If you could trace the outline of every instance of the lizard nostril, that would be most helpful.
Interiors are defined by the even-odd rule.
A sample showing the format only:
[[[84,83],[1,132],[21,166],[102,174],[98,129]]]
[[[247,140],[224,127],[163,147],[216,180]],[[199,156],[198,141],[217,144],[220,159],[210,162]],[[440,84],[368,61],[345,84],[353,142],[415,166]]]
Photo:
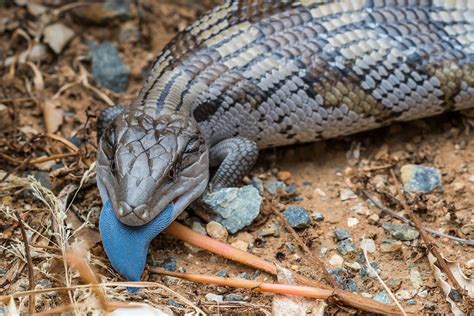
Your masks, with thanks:
[[[139,206],[135,208],[134,208],[133,212],[139,217],[145,220],[148,219],[149,215],[149,210],[148,205],[144,204],[143,204]]]
[[[132,208],[125,202],[123,202],[123,201],[119,203],[119,207],[118,210],[119,216],[123,217],[124,216],[132,212]]]

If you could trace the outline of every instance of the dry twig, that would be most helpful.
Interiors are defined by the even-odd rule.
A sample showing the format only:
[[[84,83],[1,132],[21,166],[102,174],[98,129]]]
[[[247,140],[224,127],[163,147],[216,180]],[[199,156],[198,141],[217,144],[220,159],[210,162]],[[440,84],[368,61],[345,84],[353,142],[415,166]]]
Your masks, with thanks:
[[[303,250],[313,261],[318,268],[323,274],[325,280],[334,288],[338,288],[337,284],[333,277],[331,276],[323,262],[317,258],[303,242],[299,236],[296,232],[281,213],[281,212],[274,207],[272,207],[273,212],[277,215],[284,225],[285,227],[291,234],[298,244]]]
[[[224,257],[261,270],[273,275],[277,275],[277,267],[273,264],[247,252],[237,249],[229,245],[198,233],[174,221],[164,232],[178,239],[186,242],[192,245]],[[295,279],[300,283],[308,286],[333,291],[330,299],[334,299],[344,304],[363,311],[385,314],[400,314],[398,307],[383,304],[368,298],[349,292],[338,289],[332,289],[326,285],[316,281],[295,273]]]

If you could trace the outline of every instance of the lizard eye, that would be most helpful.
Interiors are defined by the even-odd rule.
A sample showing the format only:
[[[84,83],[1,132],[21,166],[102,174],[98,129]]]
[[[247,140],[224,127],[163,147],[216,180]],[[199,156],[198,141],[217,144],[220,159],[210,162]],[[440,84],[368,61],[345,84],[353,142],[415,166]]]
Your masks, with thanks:
[[[171,168],[168,174],[168,176],[171,180],[175,178],[176,174],[176,170],[174,166],[173,168]]]

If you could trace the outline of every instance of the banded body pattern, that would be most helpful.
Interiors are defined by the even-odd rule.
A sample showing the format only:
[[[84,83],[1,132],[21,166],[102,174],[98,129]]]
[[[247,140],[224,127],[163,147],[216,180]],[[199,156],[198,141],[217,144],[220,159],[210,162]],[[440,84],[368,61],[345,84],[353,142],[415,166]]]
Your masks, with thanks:
[[[351,0],[329,1],[307,0],[296,1],[235,0],[227,1],[181,33],[159,56],[139,97],[133,105],[148,114],[183,112],[194,116],[210,145],[238,135],[255,141],[260,148],[325,139],[354,133],[388,124],[393,121],[411,120],[447,111],[474,107],[474,31],[474,2],[469,0]]]

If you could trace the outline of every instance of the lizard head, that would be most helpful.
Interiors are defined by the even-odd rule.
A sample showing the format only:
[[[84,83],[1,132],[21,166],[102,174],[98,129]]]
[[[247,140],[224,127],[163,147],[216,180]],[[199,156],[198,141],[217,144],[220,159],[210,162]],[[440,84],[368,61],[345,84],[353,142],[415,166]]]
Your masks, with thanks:
[[[139,110],[135,108],[128,108],[121,113],[105,130],[100,140],[97,161],[97,179],[100,194],[104,203],[110,199],[116,215],[121,223],[131,226],[140,226],[149,222],[162,213],[169,205],[173,206],[173,219],[181,213],[190,203],[201,195],[207,186],[209,175],[208,149],[197,123],[185,115],[156,115],[154,111],[146,108]]]
[[[128,108],[117,116],[107,127],[100,138],[97,159],[97,182],[103,205],[99,220],[99,228],[105,252],[116,271],[131,281],[139,281],[145,266],[149,243],[174,220],[188,205],[202,194],[208,184],[209,172],[208,149],[197,123],[184,115],[158,115],[149,108],[140,109]]]

